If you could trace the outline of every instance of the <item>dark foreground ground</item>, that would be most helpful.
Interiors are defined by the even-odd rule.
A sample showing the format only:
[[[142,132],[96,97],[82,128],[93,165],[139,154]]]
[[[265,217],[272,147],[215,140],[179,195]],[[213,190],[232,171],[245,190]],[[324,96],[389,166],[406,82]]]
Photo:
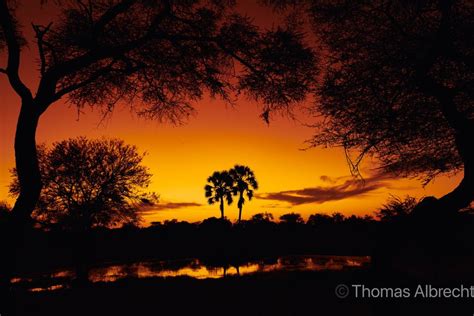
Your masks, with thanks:
[[[364,284],[370,287],[411,287],[413,292],[416,281],[404,279],[400,276],[386,276],[379,278],[372,271],[366,270],[336,272],[286,272],[202,280],[186,278],[152,279],[131,279],[118,281],[114,283],[101,283],[73,289],[34,293],[20,291],[15,293],[15,307],[18,315],[204,315],[363,315],[474,315],[474,298],[442,299],[371,299],[355,298],[352,289],[347,298],[338,298],[335,294],[335,287],[339,284]],[[433,284],[448,287],[461,285],[457,284]]]
[[[126,279],[111,283],[96,283],[85,286],[74,286],[70,289],[47,292],[29,292],[19,289],[14,291],[14,297],[9,299],[17,315],[128,315],[217,315],[221,316],[234,315],[244,316],[261,315],[384,315],[448,315],[474,315],[474,298],[413,298],[417,285],[447,288],[474,285],[474,216],[470,215],[444,217],[380,224],[373,231],[362,225],[326,229],[285,227],[281,230],[273,230],[274,225],[253,231],[240,229],[222,232],[220,223],[213,226],[212,233],[196,234],[193,227],[189,234],[184,234],[182,225],[172,225],[160,234],[152,230],[136,232],[118,231],[96,239],[96,253],[102,255],[101,260],[149,257],[155,253],[159,253],[178,258],[182,254],[212,254],[230,255],[223,250],[231,249],[231,257],[241,257],[255,253],[268,255],[268,249],[283,253],[336,253],[347,254],[368,253],[373,257],[370,267],[352,270],[315,272],[280,272],[202,280],[188,278],[148,279]],[[54,241],[63,238],[40,238],[35,235],[33,241],[43,241],[51,250],[31,242],[18,261],[26,266],[16,266],[28,272],[28,266],[44,268],[49,266],[49,262],[69,262],[58,254],[64,253]],[[352,284],[362,284],[369,288],[409,288],[410,298],[356,298]],[[334,294],[338,284],[347,284],[350,290],[348,298],[339,298]],[[48,258],[46,265],[36,258]],[[125,254],[126,258],[121,257],[116,254]]]

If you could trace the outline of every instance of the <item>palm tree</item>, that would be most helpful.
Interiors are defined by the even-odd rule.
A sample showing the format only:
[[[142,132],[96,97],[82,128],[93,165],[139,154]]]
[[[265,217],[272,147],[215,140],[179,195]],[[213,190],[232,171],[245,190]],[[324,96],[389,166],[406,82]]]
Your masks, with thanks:
[[[240,224],[243,204],[245,203],[244,193],[245,195],[245,192],[249,201],[253,198],[253,191],[258,189],[258,184],[256,180],[254,172],[247,166],[239,165],[235,165],[229,172],[229,173],[233,180],[233,195],[239,195],[238,205],[239,211],[238,221]]]
[[[208,198],[208,203],[211,205],[220,202],[221,219],[224,219],[224,200],[226,200],[229,206],[232,202],[232,185],[233,181],[230,176],[228,171],[215,171],[207,180],[208,183],[205,187],[205,197]]]

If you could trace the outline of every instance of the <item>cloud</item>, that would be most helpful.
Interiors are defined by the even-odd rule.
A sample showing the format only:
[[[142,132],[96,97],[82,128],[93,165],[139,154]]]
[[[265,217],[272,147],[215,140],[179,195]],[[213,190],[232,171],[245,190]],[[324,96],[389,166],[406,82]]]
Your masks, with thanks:
[[[160,202],[162,203],[158,203],[155,205],[145,206],[139,211],[143,214],[147,214],[154,213],[157,211],[161,211],[172,210],[189,207],[193,207],[202,206],[202,204],[194,202]]]
[[[268,204],[262,205],[262,208],[272,209],[279,208],[289,208],[290,206],[279,204],[281,203],[272,203]]]
[[[385,187],[389,187],[388,179],[389,180],[393,178],[389,175],[385,174],[375,174],[366,179],[362,180],[351,177],[345,177],[333,178],[326,176],[321,176],[320,179],[330,185],[326,186],[320,186],[295,190],[291,190],[276,192],[256,194],[257,199],[272,200],[290,203],[292,206],[310,203],[317,203],[319,204],[330,201],[336,201],[357,196],[362,196],[372,191]]]

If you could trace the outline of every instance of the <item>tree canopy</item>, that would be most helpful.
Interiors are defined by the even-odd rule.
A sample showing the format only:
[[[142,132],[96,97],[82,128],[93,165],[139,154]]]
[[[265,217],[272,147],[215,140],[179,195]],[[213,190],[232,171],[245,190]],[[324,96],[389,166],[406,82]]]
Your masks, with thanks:
[[[472,146],[472,136],[474,132],[473,71],[474,49],[474,7],[471,0],[431,0],[421,1],[387,0],[366,1],[326,0],[307,1],[275,0],[270,2],[278,8],[285,7],[290,3],[306,12],[324,53],[322,71],[322,82],[318,90],[317,110],[323,118],[312,141],[313,146],[340,146],[346,150],[351,169],[357,175],[363,157],[369,155],[377,158],[383,171],[398,175],[420,177],[427,183],[437,175],[464,172],[464,178],[459,187],[441,199],[444,210],[456,210],[468,206],[474,196],[474,150]]]
[[[193,112],[192,102],[200,99],[207,92],[231,102],[233,92],[242,91],[266,104],[264,111],[271,111],[303,99],[310,90],[315,72],[315,57],[311,49],[303,44],[303,36],[297,29],[287,26],[266,30],[259,29],[250,18],[237,13],[231,1],[192,1],[97,0],[59,2],[61,13],[52,23],[45,25],[33,25],[36,37],[40,75],[40,85],[36,99],[42,101],[41,110],[46,110],[50,103],[65,96],[78,107],[100,105],[109,112],[119,100],[131,104],[136,112],[158,120],[166,119],[177,123]],[[20,42],[21,30],[15,20],[14,9],[9,5],[10,19],[2,22],[2,47],[11,42]],[[12,68],[8,67],[2,70],[11,77]],[[12,83],[13,88],[19,92],[24,89]],[[19,36],[10,38],[10,31]],[[14,52],[9,49],[8,54],[13,57]]]
[[[118,139],[102,139],[92,140],[81,137],[65,140],[54,144],[50,150],[43,145],[39,151],[39,157],[43,186],[37,207],[33,213],[33,218],[44,226],[56,225],[63,228],[77,230],[85,230],[95,227],[114,227],[126,224],[138,224],[140,220],[139,209],[145,204],[153,203],[155,196],[144,191],[149,186],[151,175],[146,167],[142,165],[143,154],[140,154],[135,146],[128,145]],[[15,170],[13,170],[13,180],[9,191],[16,196],[19,192],[19,185]]]

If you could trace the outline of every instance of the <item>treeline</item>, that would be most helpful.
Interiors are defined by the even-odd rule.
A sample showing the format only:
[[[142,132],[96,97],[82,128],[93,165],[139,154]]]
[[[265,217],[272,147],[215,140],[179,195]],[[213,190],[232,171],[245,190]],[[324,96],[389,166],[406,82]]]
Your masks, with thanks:
[[[282,215],[277,222],[270,213],[260,213],[238,223],[233,223],[226,219],[212,217],[196,223],[174,220],[153,223],[150,227],[140,227],[129,225],[114,229],[99,227],[86,231],[72,231],[56,227],[47,231],[40,229],[31,229],[26,233],[24,246],[17,254],[17,272],[40,271],[66,266],[73,266],[79,261],[87,261],[90,267],[106,262],[133,262],[152,259],[166,259],[199,258],[208,262],[237,264],[250,260],[297,254],[374,255],[374,249],[385,249],[390,253],[393,242],[406,241],[407,245],[416,248],[421,245],[413,245],[413,240],[433,245],[435,252],[466,254],[474,252],[473,246],[468,241],[474,238],[474,217],[471,212],[465,212],[450,219],[445,219],[437,225],[424,225],[426,219],[411,221],[410,209],[402,209],[403,205],[409,205],[408,200],[399,200],[402,204],[394,200],[376,213],[375,217],[345,216],[340,213],[328,214],[313,214],[305,222],[300,214],[290,213]],[[456,236],[456,242],[452,241],[448,236]]]
[[[252,259],[294,254],[321,254],[366,255],[371,253],[377,221],[367,218],[353,216],[345,217],[340,214],[329,215],[315,214],[306,222],[302,221],[301,216],[293,213],[284,215],[279,222],[273,221],[268,213],[255,214],[250,220],[243,220],[240,224],[232,223],[228,220],[212,217],[197,223],[190,223],[185,221],[169,220],[162,223],[155,223],[148,227],[140,227],[129,225],[114,229],[104,228],[90,229],[87,233],[60,229],[51,229],[47,231],[39,229],[32,229],[26,234],[25,247],[18,253],[17,264],[18,272],[53,269],[57,267],[74,265],[80,259],[89,261],[91,266],[105,262],[137,261],[151,259],[174,259],[195,257],[213,262],[221,261],[238,263]]]

